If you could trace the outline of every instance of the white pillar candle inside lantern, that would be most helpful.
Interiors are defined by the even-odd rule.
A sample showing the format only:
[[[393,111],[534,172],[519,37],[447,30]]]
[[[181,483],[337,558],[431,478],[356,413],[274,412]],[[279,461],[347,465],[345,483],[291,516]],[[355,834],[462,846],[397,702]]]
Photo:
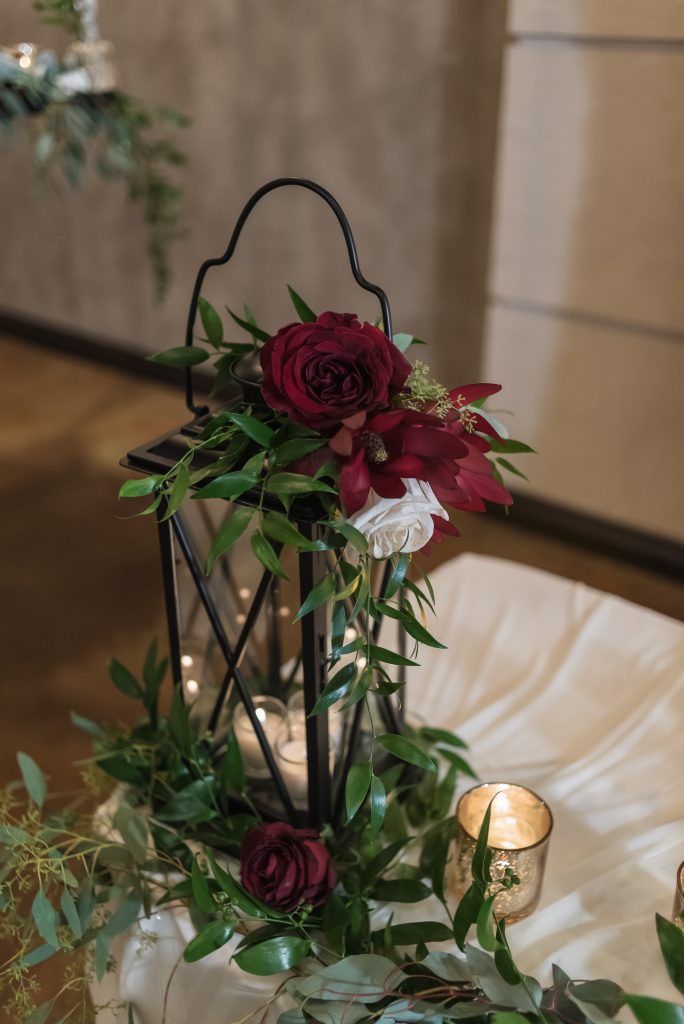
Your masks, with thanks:
[[[242,753],[246,774],[250,777],[256,779],[269,778],[270,772],[254,728],[244,707],[240,704],[235,711],[233,719],[234,732]],[[288,713],[284,704],[276,698],[267,696],[258,696],[253,699],[256,716],[269,743],[275,754],[276,742],[279,731]]]

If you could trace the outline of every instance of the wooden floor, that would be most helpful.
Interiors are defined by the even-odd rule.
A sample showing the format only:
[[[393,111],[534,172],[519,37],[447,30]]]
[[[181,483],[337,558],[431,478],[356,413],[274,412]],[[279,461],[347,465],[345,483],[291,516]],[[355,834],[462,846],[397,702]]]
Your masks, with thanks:
[[[0,784],[17,777],[15,750],[30,752],[48,774],[52,791],[65,792],[78,785],[79,775],[71,763],[88,753],[88,739],[71,727],[68,714],[72,708],[93,719],[125,719],[131,708],[107,681],[106,664],[111,653],[137,667],[152,636],[164,637],[155,525],[148,519],[127,518],[131,509],[117,500],[117,489],[126,475],[117,462],[127,450],[183,421],[185,413],[180,390],[6,338],[0,340],[3,419],[0,427],[2,546],[0,648],[3,672],[0,693]],[[517,527],[514,510],[507,521],[479,516],[461,516],[462,538],[439,548],[439,560],[467,551],[477,551],[537,566],[619,595],[672,616],[684,618],[684,589],[672,581]]]

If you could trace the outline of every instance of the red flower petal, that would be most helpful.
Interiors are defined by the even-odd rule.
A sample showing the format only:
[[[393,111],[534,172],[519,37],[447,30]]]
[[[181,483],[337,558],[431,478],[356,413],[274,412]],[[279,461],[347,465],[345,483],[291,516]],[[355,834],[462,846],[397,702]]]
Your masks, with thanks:
[[[501,385],[486,383],[480,383],[478,384],[471,384],[456,388],[449,392],[449,396],[453,404],[458,408],[476,401],[481,398],[493,395],[501,390]]]
[[[351,515],[363,507],[368,497],[371,485],[371,478],[368,466],[365,460],[365,451],[362,447],[356,454],[353,459],[345,464],[340,473],[339,483],[341,499],[347,515]]]
[[[329,442],[329,447],[337,454],[343,457],[347,457],[351,456],[353,448],[353,436],[351,430],[344,426],[335,434]]]
[[[405,431],[404,442],[405,451],[434,458],[451,458],[455,459],[468,455],[468,450],[465,444],[461,440],[446,429],[423,426],[412,429],[408,426]]]

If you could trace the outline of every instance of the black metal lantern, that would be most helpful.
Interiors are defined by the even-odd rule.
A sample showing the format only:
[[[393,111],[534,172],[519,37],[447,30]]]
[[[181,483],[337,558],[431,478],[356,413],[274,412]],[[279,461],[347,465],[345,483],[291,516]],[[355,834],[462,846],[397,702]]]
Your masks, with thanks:
[[[330,570],[327,551],[299,551],[293,558],[293,584],[288,586],[258,564],[248,543],[239,542],[219,561],[210,579],[204,574],[205,552],[216,529],[233,506],[222,499],[183,502],[171,515],[165,498],[157,512],[173,681],[188,702],[202,696],[202,720],[218,749],[224,740],[230,714],[236,735],[248,767],[253,766],[255,801],[267,815],[318,829],[327,822],[338,823],[343,813],[345,780],[364,743],[364,702],[334,717],[335,728],[331,730],[328,712],[310,715],[325,686],[331,609],[322,605],[291,624],[298,607]],[[267,183],[253,195],[240,214],[225,254],[202,264],[196,278],[187,324],[186,345],[191,345],[202,282],[209,268],[230,261],[245,222],[257,202],[270,191],[286,185],[299,185],[320,195],[334,211],[343,232],[355,281],[379,298],[385,333],[391,338],[391,316],[386,293],[362,276],[349,222],[334,197],[317,183],[302,179],[283,178]],[[186,368],[186,402],[194,420],[130,452],[123,462],[128,469],[148,474],[165,473],[185,454],[213,414],[195,403],[191,367]],[[293,771],[278,746],[278,714],[263,709],[272,706],[283,710],[293,691],[300,696],[297,722],[304,751]],[[321,507],[314,499],[293,501],[290,517],[307,540],[319,539]],[[392,697],[376,697],[378,714],[387,732],[401,732],[404,705]],[[234,375],[251,404],[262,402],[257,374],[247,366]],[[392,567],[389,561],[379,571],[379,591],[384,592]],[[239,505],[255,505],[259,497],[249,491],[236,500]],[[198,467],[215,459],[216,453],[201,452],[193,464]],[[292,729],[293,713],[283,716],[280,731]],[[400,651],[405,643],[400,626],[397,640]],[[355,622],[365,631],[363,612]],[[381,623],[375,622],[373,628],[377,640]],[[238,734],[237,719],[245,725]]]

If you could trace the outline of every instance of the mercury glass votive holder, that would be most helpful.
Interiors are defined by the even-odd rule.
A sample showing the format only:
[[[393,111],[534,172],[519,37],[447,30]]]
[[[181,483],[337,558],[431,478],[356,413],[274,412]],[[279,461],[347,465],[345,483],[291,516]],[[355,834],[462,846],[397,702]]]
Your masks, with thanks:
[[[459,799],[456,812],[457,826],[450,880],[452,892],[460,900],[472,882],[471,867],[479,833],[487,807],[491,804],[491,812],[488,845],[492,852],[491,875],[495,883],[515,875],[519,882],[501,890],[494,901],[493,908],[496,917],[510,923],[521,920],[533,912],[539,901],[553,819],[549,807],[538,795],[522,786],[505,783],[487,783],[472,788]]]
[[[684,862],[682,862],[677,870],[675,894],[671,918],[673,922],[684,931]]]

